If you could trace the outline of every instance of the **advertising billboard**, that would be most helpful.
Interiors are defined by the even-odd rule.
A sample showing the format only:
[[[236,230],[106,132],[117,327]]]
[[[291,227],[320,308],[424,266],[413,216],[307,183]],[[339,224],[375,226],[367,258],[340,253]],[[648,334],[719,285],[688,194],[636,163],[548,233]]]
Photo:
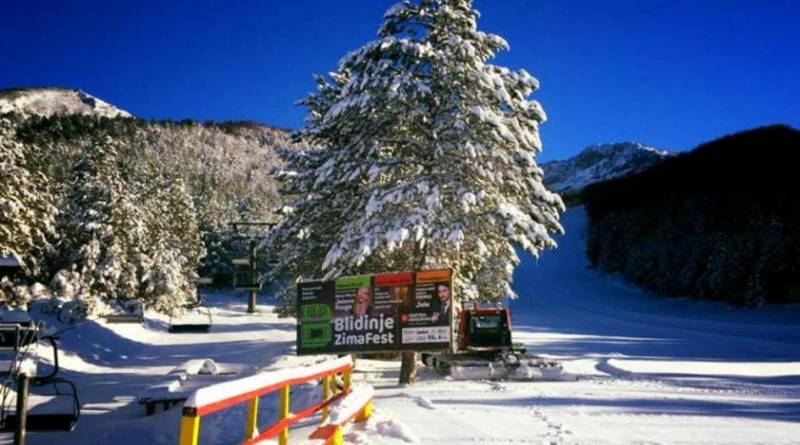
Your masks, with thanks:
[[[365,352],[449,349],[452,341],[452,273],[450,269],[342,277],[332,281],[304,281],[297,284],[297,347],[298,355]]]

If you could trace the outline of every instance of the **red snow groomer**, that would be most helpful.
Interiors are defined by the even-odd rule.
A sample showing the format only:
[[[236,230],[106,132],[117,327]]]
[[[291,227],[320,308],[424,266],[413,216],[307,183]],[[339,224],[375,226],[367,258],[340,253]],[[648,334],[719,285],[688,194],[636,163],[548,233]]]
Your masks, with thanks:
[[[434,368],[442,374],[458,379],[525,380],[568,380],[561,366],[557,361],[527,354],[525,344],[513,343],[510,313],[508,309],[496,308],[479,308],[477,304],[466,302],[458,312],[455,322],[456,333],[455,352],[422,352],[422,360],[425,365]]]

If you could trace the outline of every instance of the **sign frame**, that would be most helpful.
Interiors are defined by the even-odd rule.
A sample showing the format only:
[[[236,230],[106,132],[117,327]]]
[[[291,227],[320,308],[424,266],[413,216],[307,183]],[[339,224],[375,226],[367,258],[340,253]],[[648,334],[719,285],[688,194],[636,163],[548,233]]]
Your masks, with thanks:
[[[297,282],[297,355],[413,351],[451,350],[454,343],[453,321],[452,269],[436,269],[341,277],[331,281],[311,280]]]

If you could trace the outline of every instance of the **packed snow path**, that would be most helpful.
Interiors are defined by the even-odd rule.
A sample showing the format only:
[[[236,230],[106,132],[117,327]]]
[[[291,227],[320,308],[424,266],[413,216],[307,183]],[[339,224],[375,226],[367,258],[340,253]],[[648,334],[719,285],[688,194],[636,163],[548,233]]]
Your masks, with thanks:
[[[376,388],[374,416],[366,423],[350,426],[345,433],[346,442],[359,445],[428,444],[798,444],[800,436],[800,307],[739,310],[682,299],[662,299],[588,270],[582,253],[585,216],[580,208],[564,214],[565,233],[557,250],[545,252],[540,262],[525,256],[513,283],[522,298],[511,303],[515,340],[526,343],[530,351],[559,358],[577,382],[530,382],[452,381],[423,368],[415,386],[397,386],[399,362],[358,359],[355,379],[369,382]],[[210,334],[168,334],[166,319],[149,314],[145,326],[85,324],[62,335],[64,376],[77,383],[85,410],[77,429],[71,433],[33,433],[28,436],[29,445],[61,444],[170,445],[177,443],[180,408],[144,417],[144,408],[136,403],[137,395],[187,359],[205,358],[263,369],[302,366],[328,357],[295,357],[295,320],[278,318],[270,308],[272,301],[261,297],[258,314],[246,314],[245,295],[216,295],[207,299],[215,320]],[[201,444],[235,444],[244,430],[243,410],[213,416],[201,422]],[[319,423],[315,420],[292,431],[292,443],[298,443]],[[275,403],[264,401],[261,410],[274,410]],[[8,435],[2,435],[0,443],[10,443]],[[302,399],[301,387],[292,398]]]

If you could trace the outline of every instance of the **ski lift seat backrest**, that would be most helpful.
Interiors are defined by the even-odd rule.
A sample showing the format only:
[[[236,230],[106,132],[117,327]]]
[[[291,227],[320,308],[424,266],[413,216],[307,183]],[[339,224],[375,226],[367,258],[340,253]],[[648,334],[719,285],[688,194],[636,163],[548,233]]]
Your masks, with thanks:
[[[27,346],[32,343],[38,342],[38,328],[33,321],[27,312],[2,310],[0,313],[0,351],[17,351]]]
[[[26,311],[18,310],[14,310],[0,309],[0,325],[7,324],[17,324],[26,326],[30,326],[34,324],[34,321]]]

